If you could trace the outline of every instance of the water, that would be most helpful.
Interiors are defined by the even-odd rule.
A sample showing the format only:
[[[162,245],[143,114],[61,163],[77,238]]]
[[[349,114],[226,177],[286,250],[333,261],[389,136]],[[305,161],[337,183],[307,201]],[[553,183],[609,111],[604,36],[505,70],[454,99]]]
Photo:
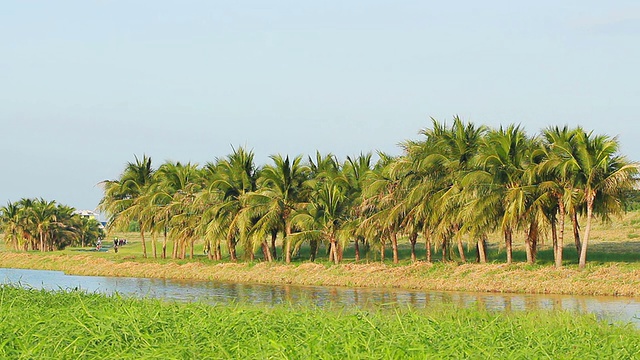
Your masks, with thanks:
[[[640,329],[640,298],[522,294],[502,294],[459,292],[424,291],[390,289],[376,289],[311,286],[245,284],[203,281],[67,275],[60,271],[33,270],[0,268],[0,282],[5,283],[20,284],[24,287],[52,290],[63,290],[78,289],[91,293],[111,294],[116,293],[125,296],[143,297],[192,302],[199,301],[215,304],[237,302],[272,305],[283,303],[309,303],[319,306],[357,306],[361,307],[376,306],[407,306],[419,308],[426,308],[433,304],[451,303],[462,307],[479,306],[492,311],[522,311],[535,309],[572,311],[595,314],[598,318],[618,322],[630,322]]]

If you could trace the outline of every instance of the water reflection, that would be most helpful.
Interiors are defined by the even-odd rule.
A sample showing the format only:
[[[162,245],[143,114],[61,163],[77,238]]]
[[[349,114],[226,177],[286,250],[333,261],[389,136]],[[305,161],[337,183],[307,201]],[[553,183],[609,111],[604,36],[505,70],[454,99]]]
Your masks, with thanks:
[[[125,296],[156,298],[191,302],[200,301],[214,304],[219,303],[244,302],[255,304],[310,303],[320,307],[331,306],[409,306],[419,308],[426,308],[435,304],[449,303],[464,307],[475,306],[493,311],[521,311],[532,309],[576,311],[583,313],[593,313],[599,318],[614,321],[630,322],[640,329],[640,300],[635,298],[599,297],[520,294],[500,294],[453,292],[417,291],[390,289],[341,288],[335,287],[279,285],[257,285],[203,281],[81,276],[67,275],[58,271],[50,271],[0,268],[0,283],[19,283],[26,287],[51,290],[68,289],[81,289],[87,292],[109,294],[118,293]]]

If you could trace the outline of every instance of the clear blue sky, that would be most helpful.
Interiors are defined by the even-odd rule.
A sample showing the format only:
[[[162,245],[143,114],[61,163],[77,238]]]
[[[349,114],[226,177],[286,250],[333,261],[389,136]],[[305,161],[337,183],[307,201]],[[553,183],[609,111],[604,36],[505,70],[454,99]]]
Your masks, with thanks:
[[[624,154],[640,161],[640,4],[636,1],[300,1],[5,1],[0,5],[0,151],[2,158],[0,181],[0,203],[26,197],[42,197],[82,209],[94,209],[102,195],[98,181],[117,178],[127,161],[146,152],[157,165],[167,160],[202,163],[230,153],[232,146],[244,145],[254,150],[259,164],[267,163],[269,154],[309,154],[331,151],[340,157],[376,150],[399,154],[398,142],[417,137],[417,131],[430,125],[430,117],[449,121],[456,113],[465,120],[493,126],[520,123],[532,134],[549,125],[581,125],[598,133],[619,136]]]

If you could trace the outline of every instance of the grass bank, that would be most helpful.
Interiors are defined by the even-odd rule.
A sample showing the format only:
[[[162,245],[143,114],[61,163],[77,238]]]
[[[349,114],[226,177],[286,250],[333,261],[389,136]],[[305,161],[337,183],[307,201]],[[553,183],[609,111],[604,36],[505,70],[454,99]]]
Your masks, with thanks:
[[[308,246],[302,247],[300,253],[291,265],[285,265],[281,260],[272,264],[258,261],[233,263],[227,261],[213,262],[203,255],[201,242],[196,242],[194,259],[176,260],[153,258],[152,241],[147,242],[149,258],[142,258],[141,239],[139,233],[111,233],[105,242],[107,248],[114,236],[128,239],[129,243],[117,251],[96,252],[89,248],[73,248],[47,253],[10,251],[0,240],[0,267],[60,270],[70,274],[208,280],[255,283],[399,288],[429,290],[594,295],[640,296],[640,211],[633,211],[612,222],[595,221],[589,248],[587,268],[581,272],[577,266],[578,256],[570,238],[565,239],[564,269],[554,269],[551,240],[542,238],[536,265],[526,265],[521,233],[515,238],[514,265],[506,265],[503,244],[500,236],[493,233],[489,240],[489,264],[483,265],[472,263],[440,262],[438,256],[434,255],[435,264],[425,262],[411,263],[409,242],[405,237],[400,240],[400,265],[392,265],[390,248],[386,255],[387,261],[383,264],[378,261],[379,250],[372,249],[363,254],[364,261],[355,264],[353,246],[347,247],[343,264],[335,266],[327,261],[324,248],[319,252],[320,256],[315,263],[308,262]],[[418,247],[418,258],[425,259],[424,244]],[[468,246],[467,259],[474,259],[474,247]],[[172,246],[170,241],[167,253],[171,254]],[[239,248],[239,257],[243,257],[243,250]],[[282,244],[278,241],[279,257]]]
[[[429,310],[366,311],[354,309],[321,309],[305,306],[284,305],[273,307],[239,304],[228,306],[212,306],[199,303],[172,303],[155,300],[138,300],[78,292],[27,290],[4,285],[0,289],[0,333],[2,337],[0,357],[14,359],[52,358],[95,359],[147,359],[284,358],[290,359],[313,358],[332,359],[493,358],[497,359],[550,358],[559,359],[586,358],[632,359],[640,357],[640,331],[630,326],[612,326],[591,316],[560,312],[492,313],[476,309],[457,309],[445,306]]]
[[[590,264],[584,271],[572,265],[559,270],[548,266],[519,264],[473,264],[437,263],[431,264],[420,262],[408,265],[396,266],[378,263],[330,265],[306,262],[290,265],[275,263],[212,263],[197,261],[186,261],[178,262],[167,260],[143,259],[97,257],[92,254],[52,254],[0,252],[0,267],[58,270],[71,274],[111,276],[207,280],[251,283],[396,288],[431,290],[558,294],[640,296],[640,269],[637,264],[611,263]]]

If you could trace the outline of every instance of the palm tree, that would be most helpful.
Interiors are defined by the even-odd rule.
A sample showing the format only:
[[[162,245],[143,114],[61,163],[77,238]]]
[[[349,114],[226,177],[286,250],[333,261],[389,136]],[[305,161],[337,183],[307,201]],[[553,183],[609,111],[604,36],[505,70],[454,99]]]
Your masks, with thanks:
[[[441,160],[433,137],[425,140],[417,141],[408,141],[402,144],[405,154],[400,160],[406,166],[404,182],[408,190],[406,197],[402,200],[408,210],[406,219],[413,233],[420,230],[425,240],[426,262],[432,262],[432,236],[441,220],[441,214],[437,211],[442,193],[441,190],[445,188],[445,182],[447,173],[441,165]]]
[[[131,221],[135,221],[140,223],[140,231],[142,242],[143,257],[147,258],[146,244],[144,236],[145,232],[148,228],[142,223],[144,212],[147,208],[141,204],[130,210],[125,213],[124,212],[135,204],[136,200],[145,192],[147,187],[152,183],[154,170],[151,159],[144,154],[142,160],[135,156],[135,161],[127,163],[124,170],[119,179],[115,180],[106,180],[100,183],[104,186],[104,195],[99,204],[99,209],[107,214],[109,218],[109,226],[122,229],[128,226]]]
[[[188,225],[184,217],[173,218],[184,213],[189,213],[193,210],[189,208],[195,195],[199,190],[201,185],[199,171],[196,164],[175,162],[164,162],[153,175],[153,182],[144,195],[139,197],[136,206],[130,208],[140,221],[141,230],[153,231],[154,235],[160,230],[168,232],[169,236],[173,241],[173,258],[184,258],[187,246],[193,251],[193,235],[186,236],[184,227]],[[163,243],[163,256],[166,256],[166,239]],[[157,250],[154,243],[154,257]]]
[[[340,262],[342,257],[339,250],[339,235],[346,220],[348,209],[348,200],[345,193],[347,183],[345,178],[341,177],[329,178],[315,189],[310,202],[304,210],[299,211],[293,216],[292,223],[303,230],[289,235],[289,241],[292,242],[301,239],[305,239],[324,241],[329,245],[330,251],[330,258],[336,265]],[[315,257],[312,252],[312,261]]]
[[[619,195],[627,190],[633,189],[636,182],[636,177],[640,171],[639,163],[630,162],[623,156],[618,155],[619,144],[617,139],[604,135],[595,135],[581,131],[577,133],[579,145],[578,160],[579,185],[586,204],[586,221],[579,262],[579,267],[583,269],[586,265],[586,259],[592,219],[596,202],[596,198],[599,194],[612,195]],[[619,210],[623,206],[618,206]]]
[[[84,247],[88,244],[93,244],[99,238],[104,238],[105,234],[101,227],[101,224],[95,218],[80,216],[75,215],[75,218],[77,222],[74,228],[76,229],[77,237],[79,238],[81,247]]]
[[[323,186],[327,181],[331,181],[341,175],[340,173],[341,169],[340,165],[335,156],[330,153],[323,156],[318,150],[316,153],[315,159],[309,156],[308,160],[309,168],[308,180],[302,185],[306,185],[310,192],[316,192],[323,188]],[[309,238],[310,246],[310,260],[314,261],[317,254],[318,246],[318,239],[314,237]],[[336,253],[340,253],[342,256],[342,244],[338,244]],[[295,248],[299,249],[299,245]]]
[[[29,212],[31,224],[37,235],[39,243],[39,250],[42,252],[46,251],[50,249],[48,235],[53,223],[57,220],[55,211],[56,205],[56,201],[47,201],[41,198],[33,202],[33,205]]]
[[[401,200],[405,194],[402,185],[402,173],[396,170],[397,159],[387,154],[379,153],[380,158],[373,170],[365,186],[364,193],[364,199],[365,205],[369,210],[370,215],[361,223],[361,233],[365,234],[367,238],[374,239],[378,239],[380,248],[381,261],[384,261],[384,257],[385,239],[389,239],[392,245],[393,263],[399,263],[398,244],[397,237],[405,217],[406,211],[404,204]]]
[[[4,235],[4,240],[6,244],[11,246],[16,250],[18,250],[22,244],[23,240],[23,232],[22,225],[23,227],[22,209],[19,205],[19,203],[8,202],[6,205],[0,208],[0,224],[2,227],[2,231]]]
[[[74,214],[75,208],[61,204],[56,204],[54,211],[54,220],[51,224],[48,235],[49,245],[49,249],[54,250],[58,249],[63,249],[68,246],[74,244],[74,242],[78,237],[77,219],[79,215]]]
[[[508,265],[512,263],[512,238],[514,230],[525,212],[526,201],[525,171],[531,165],[529,160],[532,149],[532,143],[520,126],[512,125],[489,131],[486,136],[479,150],[475,163],[477,170],[469,174],[466,180],[477,193],[474,200],[474,206],[467,208],[475,210],[467,212],[476,218],[469,222],[484,224],[488,226],[487,230],[499,228],[504,237]]]
[[[540,185],[545,190],[549,192],[551,198],[555,199],[557,204],[558,222],[558,230],[554,237],[554,251],[555,267],[562,268],[564,241],[564,226],[567,209],[571,211],[574,230],[578,229],[576,208],[578,201],[577,185],[578,165],[577,155],[579,134],[582,128],[570,129],[566,126],[562,127],[554,126],[543,129],[543,148],[545,160],[541,163],[540,170],[544,180]],[[579,235],[576,230],[574,234],[576,248],[579,255],[582,250]]]
[[[253,152],[240,147],[225,158],[217,159],[215,164],[207,164],[206,168],[211,176],[206,189],[200,196],[200,201],[208,202],[209,206],[204,213],[205,225],[200,232],[210,242],[223,237],[226,241],[231,261],[237,261],[236,246],[239,241],[248,242],[250,238],[247,233],[243,211],[243,197],[256,190],[256,183],[259,172],[255,165]],[[249,255],[253,254],[253,245],[246,243],[244,248],[251,251]]]
[[[421,195],[413,190],[413,197],[415,201],[426,202],[426,198],[420,199],[420,195],[425,196],[429,195],[433,199],[437,199],[432,209],[438,216],[435,223],[431,224],[431,230],[442,240],[443,262],[446,258],[449,239],[453,238],[457,240],[458,251],[461,261],[466,262],[460,230],[463,224],[460,216],[464,203],[463,185],[462,180],[472,169],[472,160],[477,154],[483,137],[487,130],[484,126],[477,127],[472,123],[465,123],[458,117],[454,117],[453,123],[450,128],[432,118],[432,128],[420,130],[420,134],[426,136],[426,141],[411,143],[412,150],[419,158],[415,165],[414,173],[421,177],[423,182],[427,182],[426,186],[419,187]]]
[[[358,224],[367,217],[366,208],[365,210],[363,193],[365,185],[372,173],[372,154],[368,153],[353,157],[348,156],[341,169],[342,175],[346,178],[348,186],[346,194],[349,204],[349,212],[346,223],[343,227],[346,236],[354,240],[355,261],[359,261],[361,256],[359,243],[365,244],[366,240],[364,236],[358,232]]]
[[[274,155],[270,157],[275,164],[265,166],[262,170],[258,182],[259,186],[258,190],[246,195],[247,216],[256,219],[252,232],[257,233],[260,237],[277,232],[282,232],[286,263],[291,263],[291,242],[288,238],[292,233],[293,227],[292,220],[296,210],[300,209],[302,204],[306,203],[307,195],[302,185],[309,177],[309,167],[302,164],[302,156],[297,156],[291,161],[288,156],[284,158],[280,155]]]

